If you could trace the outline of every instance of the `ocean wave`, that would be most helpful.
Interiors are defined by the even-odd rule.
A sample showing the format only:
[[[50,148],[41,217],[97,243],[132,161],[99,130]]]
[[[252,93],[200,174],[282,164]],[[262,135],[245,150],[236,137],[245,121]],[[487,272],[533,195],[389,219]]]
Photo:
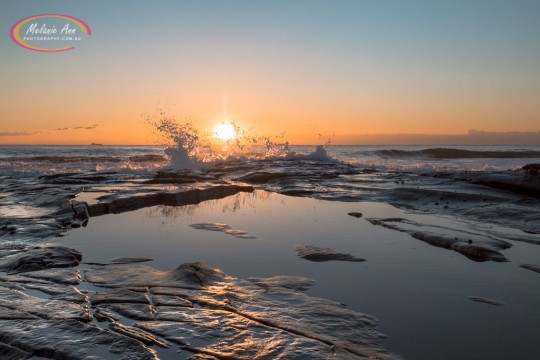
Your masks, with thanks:
[[[427,148],[429,149],[417,150],[409,150],[387,149],[375,151],[372,153],[382,158],[407,158],[430,159],[467,159],[480,158],[485,159],[489,158],[496,159],[507,159],[530,158],[540,158],[540,151],[532,151],[528,150],[518,151],[481,151],[461,149],[451,148]]]
[[[117,163],[129,161],[130,162],[161,162],[166,160],[165,156],[149,154],[150,155],[145,155],[131,156],[126,158],[113,156],[51,156],[47,155],[33,156],[5,157],[0,160],[5,163],[14,162],[37,162],[60,163],[86,163],[90,162],[95,163]]]

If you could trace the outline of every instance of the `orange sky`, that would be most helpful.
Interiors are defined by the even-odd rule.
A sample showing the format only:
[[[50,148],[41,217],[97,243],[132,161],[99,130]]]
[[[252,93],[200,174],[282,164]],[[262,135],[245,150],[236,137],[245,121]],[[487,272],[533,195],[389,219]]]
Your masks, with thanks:
[[[540,71],[539,23],[529,16],[535,5],[492,6],[464,5],[482,15],[464,16],[463,8],[440,4],[441,9],[420,2],[411,7],[344,2],[340,8],[321,1],[320,6],[306,7],[282,3],[211,6],[203,2],[166,2],[159,10],[144,2],[135,4],[126,18],[123,6],[104,3],[94,6],[51,1],[48,7],[37,1],[31,5],[1,3],[0,10],[6,20],[0,26],[0,33],[8,34],[10,25],[26,16],[53,10],[85,19],[93,33],[73,50],[63,53],[40,53],[24,49],[11,42],[0,42],[0,144],[86,144],[93,142],[112,144],[150,144],[155,141],[142,118],[162,107],[179,120],[190,119],[203,133],[227,119],[259,135],[277,135],[283,132],[291,143],[316,143],[320,134],[326,137],[356,134],[466,134],[469,128],[495,132],[518,131],[536,132],[540,130]]]

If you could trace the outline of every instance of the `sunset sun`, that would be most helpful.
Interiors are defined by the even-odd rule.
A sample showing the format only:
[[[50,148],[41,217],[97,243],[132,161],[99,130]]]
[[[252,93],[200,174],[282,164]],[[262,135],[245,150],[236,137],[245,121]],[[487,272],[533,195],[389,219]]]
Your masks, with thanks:
[[[218,124],[214,127],[212,132],[214,137],[219,139],[223,141],[228,141],[236,137],[236,130],[233,124],[227,122],[223,122],[219,124]]]

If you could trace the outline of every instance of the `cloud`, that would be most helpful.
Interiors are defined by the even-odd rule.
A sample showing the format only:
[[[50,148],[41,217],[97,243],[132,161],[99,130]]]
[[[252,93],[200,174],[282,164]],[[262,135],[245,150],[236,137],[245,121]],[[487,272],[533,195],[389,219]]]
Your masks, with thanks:
[[[99,126],[99,124],[95,124],[93,125],[84,127],[82,126],[75,127],[72,129],[77,130],[81,129],[86,130],[90,130],[94,129]]]
[[[41,131],[9,131],[5,132],[0,132],[0,137],[7,137],[26,136],[33,135],[38,133]]]
[[[75,130],[92,130],[99,126],[99,124],[96,124],[88,126],[82,126],[71,127],[58,128],[52,130],[58,131]]]

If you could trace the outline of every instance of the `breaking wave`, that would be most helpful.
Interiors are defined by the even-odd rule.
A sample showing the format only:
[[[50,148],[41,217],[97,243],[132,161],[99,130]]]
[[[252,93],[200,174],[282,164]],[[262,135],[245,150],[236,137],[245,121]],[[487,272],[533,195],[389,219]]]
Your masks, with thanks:
[[[170,161],[166,167],[179,170],[184,169],[196,170],[214,165],[223,161],[275,159],[296,160],[308,160],[328,162],[338,162],[328,154],[327,149],[328,143],[324,145],[317,145],[313,151],[308,153],[299,153],[292,150],[287,140],[283,141],[284,133],[277,137],[277,141],[268,136],[257,135],[241,129],[238,125],[232,123],[235,129],[236,136],[228,141],[218,141],[209,133],[204,133],[194,127],[192,123],[188,122],[181,123],[162,112],[156,115],[146,117],[146,123],[150,126],[159,139],[167,144],[164,152]]]
[[[489,159],[507,159],[530,158],[540,158],[540,151],[530,151],[526,150],[520,151],[480,151],[452,148],[428,148],[428,149],[409,151],[411,150],[406,150],[388,149],[375,151],[374,154],[383,158],[407,158],[430,159],[471,159],[476,158]]]

